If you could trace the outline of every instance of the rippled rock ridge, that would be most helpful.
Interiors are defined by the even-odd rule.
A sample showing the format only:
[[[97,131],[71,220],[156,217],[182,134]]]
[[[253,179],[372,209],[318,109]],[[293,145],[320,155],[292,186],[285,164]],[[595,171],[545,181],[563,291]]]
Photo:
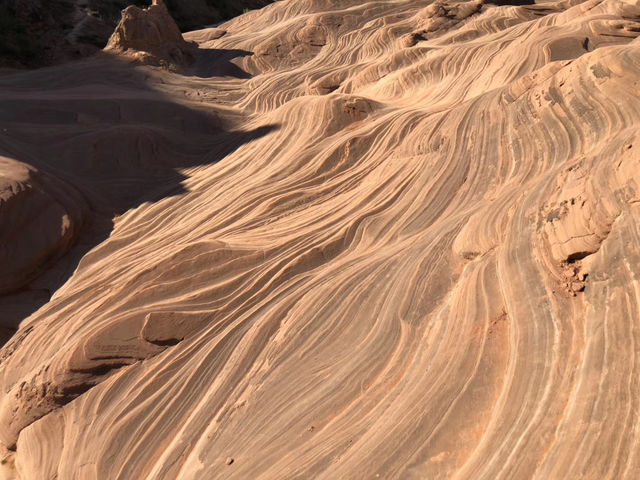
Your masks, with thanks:
[[[0,313],[9,337],[0,351],[0,477],[24,480],[199,479],[640,479],[640,40],[640,2],[635,0],[483,1],[283,0],[215,27],[183,34],[194,59],[179,71],[132,61],[118,51],[58,67],[0,75],[0,259]]]

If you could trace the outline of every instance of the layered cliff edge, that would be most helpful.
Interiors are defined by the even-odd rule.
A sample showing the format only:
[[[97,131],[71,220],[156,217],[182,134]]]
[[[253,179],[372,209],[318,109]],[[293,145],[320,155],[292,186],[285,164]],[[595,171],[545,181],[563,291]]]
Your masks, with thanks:
[[[192,64],[181,73],[136,62],[120,47],[114,54],[42,70],[0,75],[0,257],[24,276],[0,276],[3,312],[15,312],[41,294],[46,297],[0,351],[0,478],[60,480],[250,478],[635,479],[640,476],[640,281],[640,2],[635,0],[481,1],[284,0],[221,25],[184,34],[184,43],[194,42]]]

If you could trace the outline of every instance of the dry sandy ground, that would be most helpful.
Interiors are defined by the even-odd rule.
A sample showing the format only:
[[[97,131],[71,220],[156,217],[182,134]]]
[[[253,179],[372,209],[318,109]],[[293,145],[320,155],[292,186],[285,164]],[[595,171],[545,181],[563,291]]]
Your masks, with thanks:
[[[640,55],[640,3],[636,0],[456,3],[410,0],[285,0],[216,29],[188,33],[187,38],[199,43],[196,66],[181,75],[109,55],[61,67],[0,76],[0,285],[6,328],[37,308],[0,352],[0,440],[3,476],[25,480],[182,479],[640,479]]]

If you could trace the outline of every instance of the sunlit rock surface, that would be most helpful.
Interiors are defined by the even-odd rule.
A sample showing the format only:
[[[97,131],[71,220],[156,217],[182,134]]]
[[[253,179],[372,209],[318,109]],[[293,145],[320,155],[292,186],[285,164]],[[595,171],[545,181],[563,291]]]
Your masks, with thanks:
[[[450,479],[640,479],[640,283],[640,3],[633,1],[464,2],[320,0],[285,0],[212,29],[184,35],[199,45],[193,68],[181,74],[106,57],[41,71],[0,76],[0,111],[7,130],[0,132],[0,153],[15,165],[2,182],[2,202],[12,201],[37,171],[81,196],[94,218],[114,218],[112,228],[90,246],[48,302],[28,317],[0,352],[0,441],[4,475],[24,479]],[[23,244],[59,252],[73,236],[64,229],[41,236],[28,227],[20,233]],[[53,199],[41,211],[48,225],[58,225],[70,210],[62,190],[42,190]],[[42,201],[34,194],[19,209]]]

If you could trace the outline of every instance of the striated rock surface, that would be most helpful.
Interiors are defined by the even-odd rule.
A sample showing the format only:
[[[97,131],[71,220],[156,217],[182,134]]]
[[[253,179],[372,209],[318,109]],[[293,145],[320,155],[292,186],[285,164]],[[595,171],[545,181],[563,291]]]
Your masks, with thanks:
[[[187,76],[107,58],[0,78],[0,153],[9,159],[2,198],[13,199],[39,182],[36,170],[73,186],[94,210],[113,217],[113,229],[87,251],[48,303],[28,317],[0,352],[0,475],[21,479],[412,479],[636,479],[640,477],[640,68],[640,2],[635,0],[436,2],[423,1],[285,0],[212,29],[185,34],[185,40],[199,42],[196,63],[211,74]],[[121,28],[113,48],[147,52],[180,42],[179,32],[148,20],[149,11],[131,10],[154,35]],[[47,225],[58,226],[70,206],[44,208]],[[35,233],[29,228],[10,235],[33,244]],[[67,238],[50,230],[45,243],[56,247]],[[12,206],[34,210],[40,196]]]

